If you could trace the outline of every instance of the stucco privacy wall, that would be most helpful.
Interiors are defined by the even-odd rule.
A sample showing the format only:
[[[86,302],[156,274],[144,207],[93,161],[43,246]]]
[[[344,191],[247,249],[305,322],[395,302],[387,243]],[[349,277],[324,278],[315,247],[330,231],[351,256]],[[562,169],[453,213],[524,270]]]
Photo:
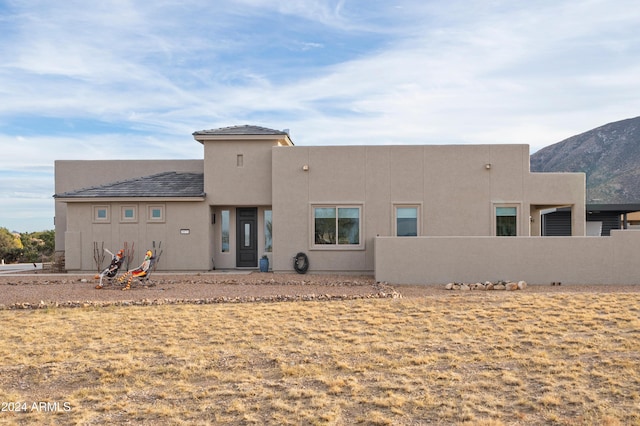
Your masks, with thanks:
[[[510,203],[518,207],[518,235],[530,235],[530,213],[542,205],[567,205],[577,209],[574,215],[574,232],[584,236],[584,209],[580,207],[584,202],[584,174],[549,174],[543,181],[529,171],[529,149],[527,145],[468,145],[464,146],[392,146],[290,147],[273,149],[272,160],[274,252],[273,269],[277,271],[291,271],[291,258],[299,251],[308,253],[312,271],[334,271],[373,272],[376,267],[374,260],[374,237],[393,235],[395,206],[402,204],[420,206],[419,234],[427,236],[461,235],[466,236],[494,236],[494,204]],[[317,205],[347,205],[361,207],[361,235],[363,246],[346,250],[342,247],[314,247],[312,210]],[[546,190],[537,184],[549,185]]]
[[[637,260],[637,255],[640,251],[640,230],[613,230],[610,237],[431,237],[406,238],[380,237],[375,239],[375,276],[377,281],[399,284],[445,284],[449,282],[465,282],[469,283],[500,280],[523,280],[532,284],[549,284],[554,281],[569,284],[634,284],[640,280],[640,264]]]

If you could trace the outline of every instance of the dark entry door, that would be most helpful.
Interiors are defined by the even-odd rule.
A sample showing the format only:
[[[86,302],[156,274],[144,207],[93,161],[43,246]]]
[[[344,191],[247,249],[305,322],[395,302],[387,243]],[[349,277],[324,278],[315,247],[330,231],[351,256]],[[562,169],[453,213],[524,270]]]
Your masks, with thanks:
[[[236,227],[237,244],[236,263],[236,267],[257,267],[258,263],[257,238],[257,208],[237,208]]]

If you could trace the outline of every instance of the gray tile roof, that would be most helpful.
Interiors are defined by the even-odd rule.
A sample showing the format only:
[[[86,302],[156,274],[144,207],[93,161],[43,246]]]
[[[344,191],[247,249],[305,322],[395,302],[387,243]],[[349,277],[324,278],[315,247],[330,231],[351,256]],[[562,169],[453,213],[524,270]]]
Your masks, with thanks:
[[[128,198],[135,197],[176,197],[180,198],[189,197],[204,197],[204,173],[174,172],[164,172],[157,174],[131,179],[67,192],[53,195],[56,198],[107,198],[124,197]]]
[[[289,133],[284,130],[276,130],[254,125],[242,125],[238,126],[223,127],[217,129],[203,130],[194,132],[193,135],[286,135]]]

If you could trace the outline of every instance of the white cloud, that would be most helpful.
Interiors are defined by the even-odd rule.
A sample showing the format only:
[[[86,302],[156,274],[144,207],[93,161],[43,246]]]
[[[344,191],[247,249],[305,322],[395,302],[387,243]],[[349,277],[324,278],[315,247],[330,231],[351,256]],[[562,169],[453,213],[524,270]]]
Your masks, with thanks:
[[[0,141],[4,154],[0,159],[0,171],[33,173],[51,167],[55,159],[145,158],[200,158],[202,147],[191,139],[192,131],[236,124],[256,124],[277,128],[290,128],[296,144],[499,143],[529,143],[534,150],[602,124],[639,115],[640,69],[640,10],[631,0],[545,1],[530,3],[468,1],[428,2],[413,0],[373,1],[363,5],[343,0],[300,0],[281,2],[266,0],[222,0],[214,3],[197,0],[182,2],[111,1],[107,2],[9,2],[7,12],[1,15],[4,33],[0,45],[0,98]],[[4,185],[18,185],[14,179]]]

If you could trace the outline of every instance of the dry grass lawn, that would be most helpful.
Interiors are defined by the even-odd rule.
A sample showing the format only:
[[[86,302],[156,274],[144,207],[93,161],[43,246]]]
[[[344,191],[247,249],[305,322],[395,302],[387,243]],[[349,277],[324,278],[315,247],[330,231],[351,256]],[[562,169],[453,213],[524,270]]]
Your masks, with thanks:
[[[0,398],[6,411],[0,412],[0,424],[386,424],[563,425],[640,425],[640,293],[541,294],[485,292],[407,299],[382,299],[330,302],[306,302],[90,308],[19,311],[0,311]]]

